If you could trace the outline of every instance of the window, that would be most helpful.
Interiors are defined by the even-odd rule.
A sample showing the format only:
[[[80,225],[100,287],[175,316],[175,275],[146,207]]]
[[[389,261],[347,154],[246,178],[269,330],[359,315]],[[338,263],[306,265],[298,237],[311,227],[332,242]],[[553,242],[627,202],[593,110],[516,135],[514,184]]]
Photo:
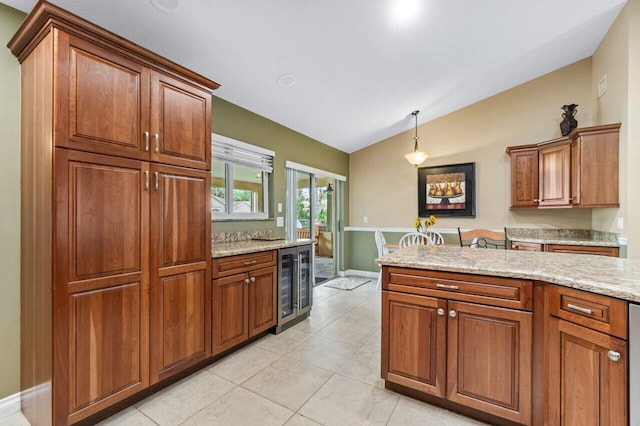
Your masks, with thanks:
[[[274,152],[220,135],[212,134],[212,155],[211,204],[212,216],[213,220],[238,219],[267,219],[269,215],[269,199],[268,192],[270,176],[272,172]]]

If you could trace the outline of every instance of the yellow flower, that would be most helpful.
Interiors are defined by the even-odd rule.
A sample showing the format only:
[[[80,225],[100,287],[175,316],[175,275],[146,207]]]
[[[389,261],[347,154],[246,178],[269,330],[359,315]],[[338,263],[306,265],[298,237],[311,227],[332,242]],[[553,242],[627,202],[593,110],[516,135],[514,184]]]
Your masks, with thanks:
[[[415,229],[419,232],[421,227],[421,222],[419,218],[416,218],[413,225]]]
[[[434,215],[430,215],[430,217],[426,219],[425,218],[424,226],[428,228],[433,225],[437,224],[437,220],[435,216]]]

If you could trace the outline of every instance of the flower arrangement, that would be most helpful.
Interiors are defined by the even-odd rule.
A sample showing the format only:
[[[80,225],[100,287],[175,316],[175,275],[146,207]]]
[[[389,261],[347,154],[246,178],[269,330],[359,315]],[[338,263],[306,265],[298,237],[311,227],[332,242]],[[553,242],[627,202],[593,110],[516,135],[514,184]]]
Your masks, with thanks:
[[[428,228],[436,224],[437,224],[437,220],[435,216],[431,215],[422,222],[419,217],[414,220],[414,227],[416,231],[421,233],[425,232]]]

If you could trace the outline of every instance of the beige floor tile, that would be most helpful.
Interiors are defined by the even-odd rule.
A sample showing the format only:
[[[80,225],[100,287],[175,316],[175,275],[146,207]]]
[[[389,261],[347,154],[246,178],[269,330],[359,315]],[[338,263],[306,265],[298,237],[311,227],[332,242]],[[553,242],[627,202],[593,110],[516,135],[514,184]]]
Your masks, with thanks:
[[[137,408],[147,416],[160,425],[177,425],[184,421],[234,388],[235,386],[232,382],[206,371],[201,371],[159,392],[137,404]]]
[[[271,334],[266,336],[258,341],[255,345],[261,348],[267,350],[283,355],[289,352],[311,336],[311,334],[302,332],[292,328],[284,331],[277,335]]]
[[[238,426],[258,425],[265,426],[285,424],[294,413],[294,412],[269,400],[240,387],[239,386],[215,402],[204,409],[184,423],[185,426],[209,425]]]
[[[29,426],[29,423],[22,413],[23,412],[18,412],[2,418],[0,418],[0,425],[5,426]]]
[[[119,413],[101,422],[97,424],[100,426],[153,426],[157,424],[148,417],[134,407],[130,407]]]
[[[324,369],[334,372],[342,367],[356,351],[358,347],[347,343],[342,342],[322,336],[314,335],[301,344],[288,354],[287,356]]]
[[[376,324],[367,324],[350,321],[342,318],[335,321],[317,333],[318,335],[338,340],[358,346],[364,343],[371,334],[376,328]]]
[[[343,366],[338,372],[338,374],[352,378],[367,384],[381,388],[384,388],[384,381],[380,376],[380,372],[381,356],[379,351],[374,351],[361,347]]]
[[[271,364],[282,355],[262,349],[254,344],[230,355],[217,362],[207,369],[208,371],[220,376],[237,384],[241,384],[245,381]]]
[[[434,406],[420,401],[413,400],[406,398],[400,398],[399,402],[388,424],[389,426],[412,425],[464,426],[480,426],[485,424]]]
[[[318,332],[328,325],[335,321],[337,318],[329,314],[323,314],[320,312],[316,312],[312,309],[310,317],[293,326],[290,330],[294,330],[305,333],[310,334],[314,334]]]
[[[286,407],[295,411],[301,407],[331,376],[332,372],[286,357],[282,357],[266,369],[257,374],[243,384],[243,387]]]
[[[322,284],[313,288],[313,299],[315,303],[321,301],[326,300],[340,293],[341,290],[328,287],[324,287]]]
[[[365,341],[362,346],[363,347],[374,351],[381,352],[381,329],[377,328]]]
[[[389,419],[399,399],[391,393],[375,387],[367,385],[352,379],[338,375],[334,375],[299,411],[300,414],[324,425],[385,425]]]
[[[296,413],[295,415],[291,417],[287,423],[285,423],[285,426],[316,426],[320,425],[320,424],[299,414]]]
[[[355,307],[340,318],[342,320],[346,320],[354,322],[373,325],[380,328],[381,320],[381,307],[375,302],[363,302]]]

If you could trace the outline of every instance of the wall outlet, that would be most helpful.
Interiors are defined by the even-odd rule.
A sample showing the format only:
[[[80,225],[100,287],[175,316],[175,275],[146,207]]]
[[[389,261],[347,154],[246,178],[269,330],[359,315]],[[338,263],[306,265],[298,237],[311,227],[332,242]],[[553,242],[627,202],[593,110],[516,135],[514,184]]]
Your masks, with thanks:
[[[363,216],[363,223],[366,224],[368,223],[368,218],[367,216]]]
[[[282,212],[283,205],[281,204],[283,203],[277,203],[277,212],[280,213]]]
[[[623,230],[624,228],[624,222],[623,217],[617,217],[617,222],[616,220],[617,225],[617,229],[619,230]]]
[[[277,227],[283,227],[284,225],[284,218],[282,217],[277,217]]]
[[[605,74],[600,80],[598,84],[598,95],[599,97],[603,95],[606,91],[607,87],[607,77]]]

